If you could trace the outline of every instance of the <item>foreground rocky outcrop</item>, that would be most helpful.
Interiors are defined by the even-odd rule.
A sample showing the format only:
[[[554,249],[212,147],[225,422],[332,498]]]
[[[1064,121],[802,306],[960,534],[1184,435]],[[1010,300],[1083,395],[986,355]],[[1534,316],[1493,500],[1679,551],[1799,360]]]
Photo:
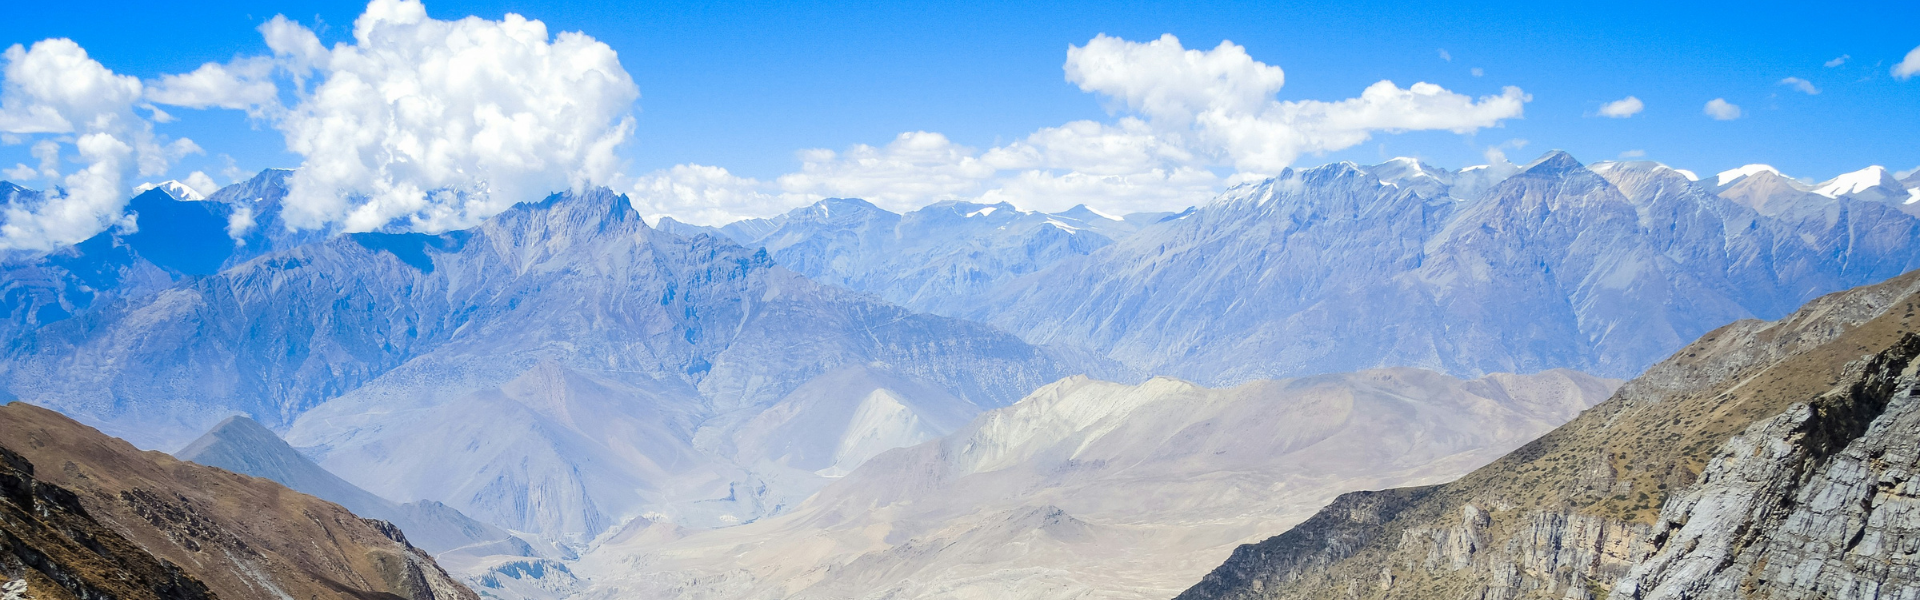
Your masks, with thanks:
[[[0,582],[0,600],[20,600],[27,597],[47,599],[108,598],[171,600],[194,600],[215,598],[206,586],[170,562],[155,557],[93,517],[82,507],[75,492],[37,480],[33,463],[0,446]]]
[[[0,406],[0,458],[5,464],[6,516],[0,538],[9,545],[0,566],[10,578],[27,574],[32,590],[66,589],[77,598],[327,598],[433,600],[475,600],[478,596],[450,578],[425,552],[411,546],[399,530],[387,522],[363,519],[334,504],[290,490],[274,482],[180,461],[157,452],[144,452],[54,412],[22,403]],[[35,576],[57,585],[36,585]]]
[[[1542,438],[1454,482],[1438,486],[1348,494],[1289,532],[1239,550],[1180,599],[1465,597],[1470,598],[1906,598],[1920,596],[1920,502],[1910,478],[1920,467],[1920,319],[1920,271],[1880,284],[1822,297],[1778,322],[1741,321],[1710,333],[1624,386],[1613,398]]]

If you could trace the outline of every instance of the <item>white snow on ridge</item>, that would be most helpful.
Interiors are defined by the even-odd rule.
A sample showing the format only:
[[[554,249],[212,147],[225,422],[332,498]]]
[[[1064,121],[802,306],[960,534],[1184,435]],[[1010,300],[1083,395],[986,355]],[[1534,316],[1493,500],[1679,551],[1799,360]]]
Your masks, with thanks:
[[[1769,172],[1779,176],[1785,177],[1785,175],[1770,165],[1762,164],[1750,164],[1740,167],[1720,172],[1717,176],[1716,185],[1721,186],[1726,186],[1736,180],[1763,172]]]
[[[205,200],[205,196],[177,180],[168,180],[157,183],[145,183],[138,186],[134,189],[135,194],[143,193],[151,189],[158,188],[178,201],[200,201]]]
[[[997,210],[998,206],[989,206],[967,214],[966,217],[985,216],[989,216]]]
[[[1902,187],[1891,175],[1887,169],[1877,164],[1861,170],[1843,174],[1819,185],[1813,192],[1831,198],[1857,193],[1876,186],[1885,185],[1897,188]]]

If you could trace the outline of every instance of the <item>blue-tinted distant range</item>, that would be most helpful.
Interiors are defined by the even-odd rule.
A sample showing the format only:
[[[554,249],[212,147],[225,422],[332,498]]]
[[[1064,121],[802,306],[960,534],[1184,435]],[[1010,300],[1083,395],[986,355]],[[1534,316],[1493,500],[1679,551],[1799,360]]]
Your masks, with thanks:
[[[802,7],[374,2],[359,4],[8,7],[0,31],[0,488],[0,594],[24,584],[44,597],[765,598],[1767,598],[1920,596],[1910,473],[1919,470],[1920,144],[1920,6],[1862,5],[1821,8],[1319,5]]]

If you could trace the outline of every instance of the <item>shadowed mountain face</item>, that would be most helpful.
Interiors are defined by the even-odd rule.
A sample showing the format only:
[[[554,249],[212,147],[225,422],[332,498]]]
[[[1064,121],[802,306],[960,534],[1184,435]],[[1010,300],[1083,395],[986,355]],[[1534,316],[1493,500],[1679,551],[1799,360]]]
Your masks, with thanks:
[[[476,599],[476,595],[447,576],[426,553],[413,547],[391,524],[359,518],[341,507],[264,480],[183,462],[159,453],[143,452],[51,411],[22,403],[0,406],[1,455],[23,459],[35,468],[10,463],[16,481],[24,473],[32,478],[38,504],[59,510],[60,516],[43,516],[16,532],[13,518],[8,520],[8,539],[25,539],[51,528],[67,537],[94,534],[86,518],[126,539],[117,541],[104,533],[90,556],[70,548],[46,555],[68,561],[37,572],[73,572],[81,582],[106,576],[89,570],[95,567],[127,569],[112,577],[124,585],[153,591],[124,597],[206,598],[205,589],[222,598],[401,598],[411,600]],[[121,551],[128,541],[159,560],[159,568]],[[43,486],[57,486],[72,493],[64,495]],[[22,507],[16,495],[8,504]]]
[[[401,528],[410,542],[433,554],[478,544],[504,549],[524,544],[495,527],[474,520],[443,504],[428,500],[402,504],[393,503],[352,485],[327,471],[288,445],[270,430],[243,416],[236,416],[228,419],[174,454],[176,458],[241,474],[272,480],[294,490],[336,503],[363,517],[387,521]]]
[[[1884,202],[1820,196],[1813,209],[1788,209],[1794,200],[1724,199],[1679,171],[1651,163],[1601,163],[1588,167],[1557,151],[1505,179],[1481,177],[1486,169],[1451,172],[1401,160],[1366,168],[1342,163],[1284,173],[1276,179],[1237,187],[1212,204],[1142,230],[1083,257],[1071,257],[1006,284],[988,302],[955,314],[999,325],[1034,343],[1083,347],[1146,372],[1212,384],[1387,366],[1417,366],[1458,375],[1568,368],[1613,377],[1630,376],[1708,331],[1741,318],[1778,318],[1820,294],[1879,281],[1920,266],[1920,220]]]
[[[1236,550],[1230,559],[1181,596],[1185,599],[1469,597],[1478,598],[1749,598],[1908,597],[1920,593],[1920,566],[1912,551],[1920,533],[1920,504],[1913,500],[1911,476],[1920,469],[1920,315],[1920,271],[1884,283],[1822,297],[1777,322],[1741,321],[1710,333],[1623,386],[1613,398],[1486,467],[1445,485],[1348,494],[1289,532]]]
[[[520,531],[587,537],[642,511],[708,525],[744,521],[788,505],[826,480],[819,468],[735,448],[741,426],[807,436],[900,440],[921,434],[889,434],[887,419],[857,423],[852,409],[836,427],[781,427],[760,415],[817,377],[855,367],[875,374],[827,392],[862,399],[887,386],[908,414],[938,435],[979,410],[1003,405],[1042,384],[1078,370],[1053,354],[986,326],[908,312],[853,292],[825,286],[775,266],[766,255],[711,236],[683,237],[648,228],[622,198],[601,190],[521,204],[474,229],[440,235],[359,233],[272,253],[142,297],[125,299],[41,328],[13,342],[0,369],[0,388],[22,399],[51,406],[149,447],[177,447],[236,411],[287,433],[288,442],[311,448],[329,470],[384,498],[440,500],[480,520]],[[852,442],[854,462],[883,450]],[[761,438],[751,448],[782,447]]]

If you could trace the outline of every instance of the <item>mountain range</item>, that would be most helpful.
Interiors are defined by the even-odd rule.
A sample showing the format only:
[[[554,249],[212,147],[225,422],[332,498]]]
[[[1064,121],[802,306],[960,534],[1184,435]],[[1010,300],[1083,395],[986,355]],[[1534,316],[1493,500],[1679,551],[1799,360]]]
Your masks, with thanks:
[[[1877,167],[1810,184],[1755,164],[1707,178],[1652,162],[1580,162],[1554,151],[1531,163],[1445,170],[1410,159],[1287,170],[1182,212],[1109,216],[1083,206],[1054,214],[950,201],[901,214],[855,199],[829,199],[776,216],[707,229],[663,218],[650,227],[621,195],[587,188],[519,204],[471,229],[438,233],[294,230],[278,217],[290,171],[271,170],[202,198],[183,185],[158,185],[131,199],[128,219],[90,240],[51,252],[0,255],[0,397],[55,409],[102,432],[218,469],[260,477],[396,525],[487,596],[540,598],[648,594],[718,597],[1150,597],[1176,594],[1243,542],[1324,525],[1312,512],[1344,491],[1448,482],[1580,414],[1615,386],[1724,326],[1785,317],[1810,299],[1920,269],[1920,176],[1901,181]],[[1418,501],[1423,491],[1343,497],[1333,507]],[[0,182],[6,202],[30,202],[41,193]],[[134,569],[165,580],[165,569],[127,558]]]

